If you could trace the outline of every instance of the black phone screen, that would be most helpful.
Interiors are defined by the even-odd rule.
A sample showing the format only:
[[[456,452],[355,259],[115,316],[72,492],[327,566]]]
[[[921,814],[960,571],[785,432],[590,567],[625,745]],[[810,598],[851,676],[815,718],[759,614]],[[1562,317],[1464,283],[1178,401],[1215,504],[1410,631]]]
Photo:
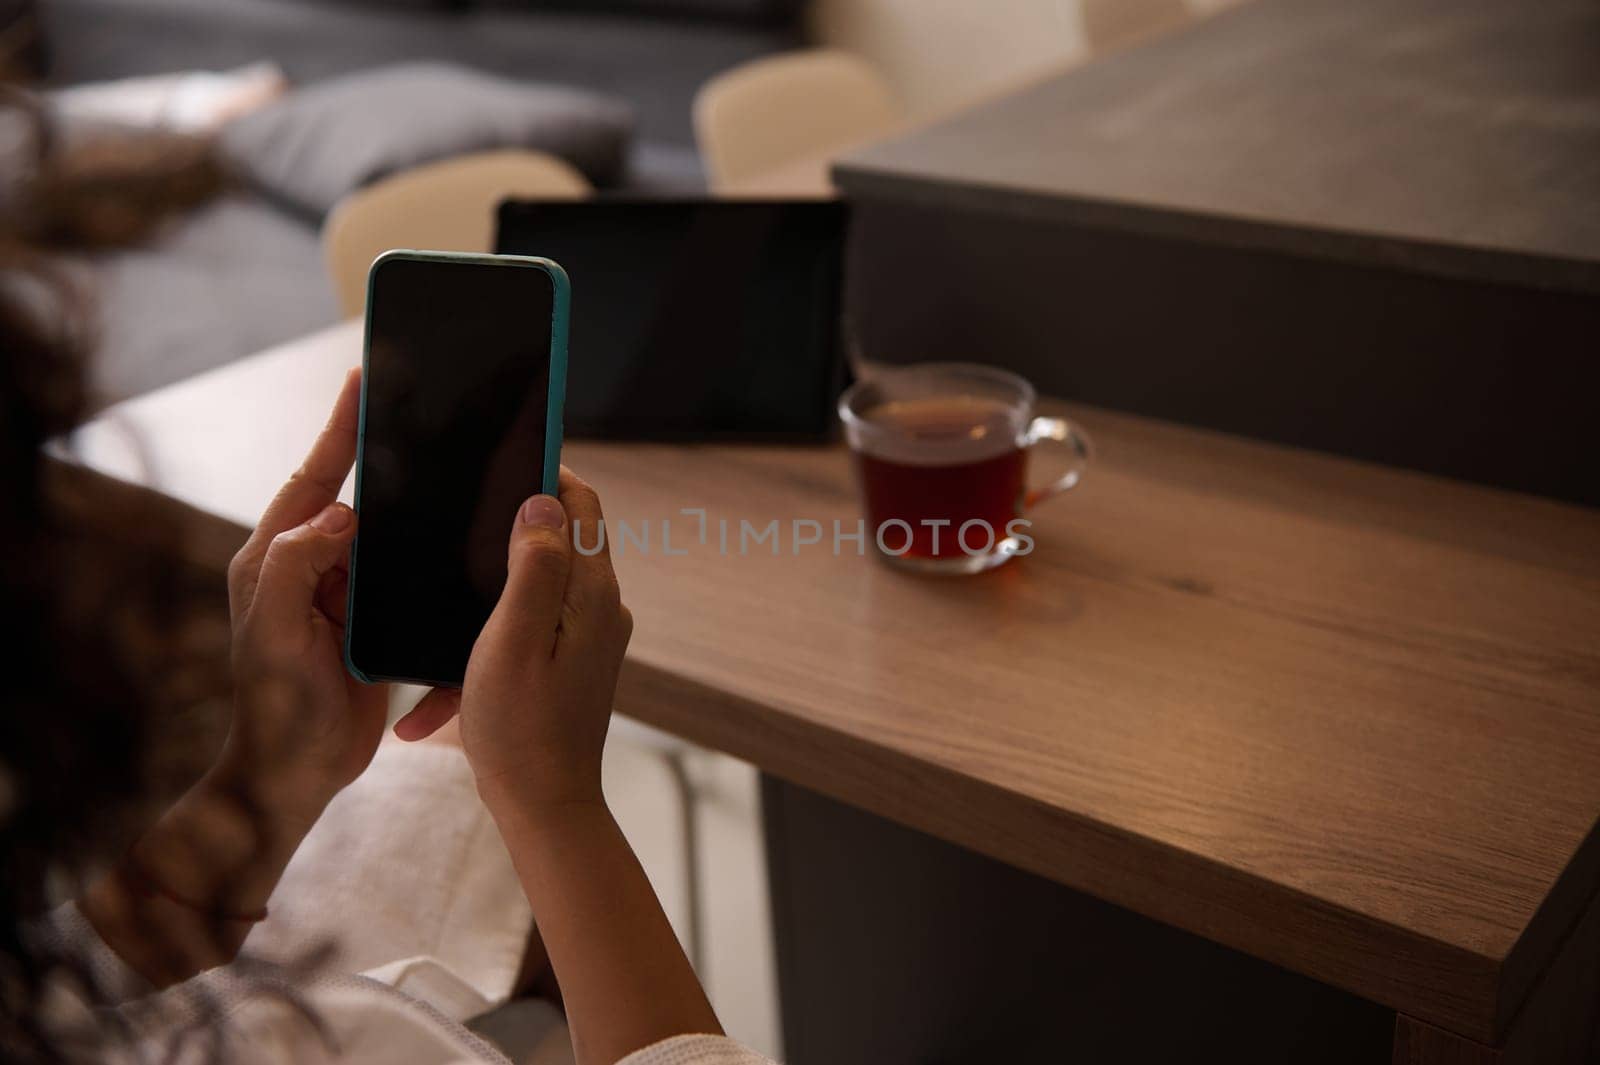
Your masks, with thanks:
[[[384,259],[376,268],[370,292],[362,442],[356,506],[360,521],[352,555],[348,649],[350,663],[369,677],[459,686],[473,643],[496,603],[506,578],[507,543],[519,503],[543,488],[554,290],[550,276],[537,266],[402,258]]]

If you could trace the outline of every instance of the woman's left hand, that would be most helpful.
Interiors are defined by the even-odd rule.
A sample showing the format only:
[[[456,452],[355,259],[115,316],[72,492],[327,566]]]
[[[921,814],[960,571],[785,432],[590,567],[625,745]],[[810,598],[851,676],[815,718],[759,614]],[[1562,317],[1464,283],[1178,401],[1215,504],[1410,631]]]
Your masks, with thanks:
[[[269,505],[255,531],[231,562],[228,576],[233,635],[232,661],[236,689],[234,720],[217,774],[275,815],[308,827],[335,793],[356,778],[371,761],[383,732],[388,701],[386,685],[363,685],[346,672],[343,650],[349,547],[356,533],[356,514],[335,499],[355,459],[361,373],[349,373],[328,422],[303,463]]]
[[[301,467],[281,489],[228,569],[235,711],[221,758],[134,846],[128,858],[91,887],[79,901],[84,914],[115,953],[160,988],[232,959],[266,904],[297,847],[332,797],[366,768],[375,753],[386,719],[387,689],[362,685],[347,674],[342,653],[349,550],[356,528],[355,513],[335,500],[355,459],[360,389],[359,372],[348,375],[330,418]]]

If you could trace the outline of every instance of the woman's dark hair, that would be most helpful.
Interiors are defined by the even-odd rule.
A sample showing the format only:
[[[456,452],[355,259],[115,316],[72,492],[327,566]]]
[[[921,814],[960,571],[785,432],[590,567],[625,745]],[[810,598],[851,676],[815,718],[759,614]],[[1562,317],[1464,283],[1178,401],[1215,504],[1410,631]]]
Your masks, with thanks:
[[[49,981],[67,981],[93,1001],[94,984],[69,955],[45,948],[24,930],[130,840],[149,802],[183,784],[174,761],[152,757],[163,749],[193,749],[193,744],[169,743],[175,724],[197,720],[195,707],[226,693],[226,633],[216,585],[182,563],[180,522],[151,500],[46,458],[45,443],[77,426],[91,406],[86,363],[93,339],[91,306],[81,281],[57,256],[64,249],[102,248],[140,239],[174,212],[217,191],[222,175],[200,146],[93,146],[81,152],[63,151],[38,105],[25,92],[0,88],[0,121],[9,159],[0,166],[0,502],[0,673],[6,691],[0,731],[0,1060],[23,1062],[62,1060],[41,1026],[38,1006]]]

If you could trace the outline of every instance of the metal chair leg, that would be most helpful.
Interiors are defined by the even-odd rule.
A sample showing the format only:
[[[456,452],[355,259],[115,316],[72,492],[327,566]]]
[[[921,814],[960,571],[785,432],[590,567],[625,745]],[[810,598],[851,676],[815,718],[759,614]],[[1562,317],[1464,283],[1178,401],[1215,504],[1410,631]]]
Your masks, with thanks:
[[[696,814],[697,793],[688,769],[685,750],[663,750],[663,755],[679,794],[682,823],[684,866],[684,884],[687,906],[686,953],[695,970],[704,978],[703,900],[699,866],[701,849]]]

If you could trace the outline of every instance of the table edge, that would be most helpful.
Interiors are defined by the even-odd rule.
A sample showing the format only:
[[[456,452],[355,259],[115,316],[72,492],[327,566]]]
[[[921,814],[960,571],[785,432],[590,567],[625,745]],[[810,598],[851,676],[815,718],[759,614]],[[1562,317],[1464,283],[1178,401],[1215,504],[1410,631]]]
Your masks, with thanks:
[[[900,142],[898,137],[836,161],[829,174],[845,198],[853,202],[896,202],[919,207],[1002,214],[1074,226],[1329,261],[1365,268],[1388,269],[1462,281],[1588,294],[1600,293],[1600,259],[1581,259],[1364,231],[1332,229],[1305,224],[1093,196],[1053,192],[1021,186],[917,174],[873,159],[876,152]]]
[[[1494,957],[1404,928],[1147,837],[1135,834],[817,723],[786,709],[702,683],[671,668],[630,656],[621,672],[616,711],[703,746],[740,758],[775,776],[1226,946],[1488,1044],[1496,1043],[1569,932],[1571,923],[1553,911],[1554,891],[1506,957]],[[935,813],[941,809],[979,810],[997,805],[1005,809],[1006,823],[963,824]],[[1174,901],[1172,886],[1205,889],[1192,905]],[[1016,840],[1053,840],[1052,854],[1044,857]],[[1343,944],[1334,958],[1317,947],[1334,941]],[[828,759],[809,757],[821,741],[828,744]],[[1125,875],[1132,863],[1142,868],[1139,877]],[[1556,921],[1549,934],[1529,934]]]

